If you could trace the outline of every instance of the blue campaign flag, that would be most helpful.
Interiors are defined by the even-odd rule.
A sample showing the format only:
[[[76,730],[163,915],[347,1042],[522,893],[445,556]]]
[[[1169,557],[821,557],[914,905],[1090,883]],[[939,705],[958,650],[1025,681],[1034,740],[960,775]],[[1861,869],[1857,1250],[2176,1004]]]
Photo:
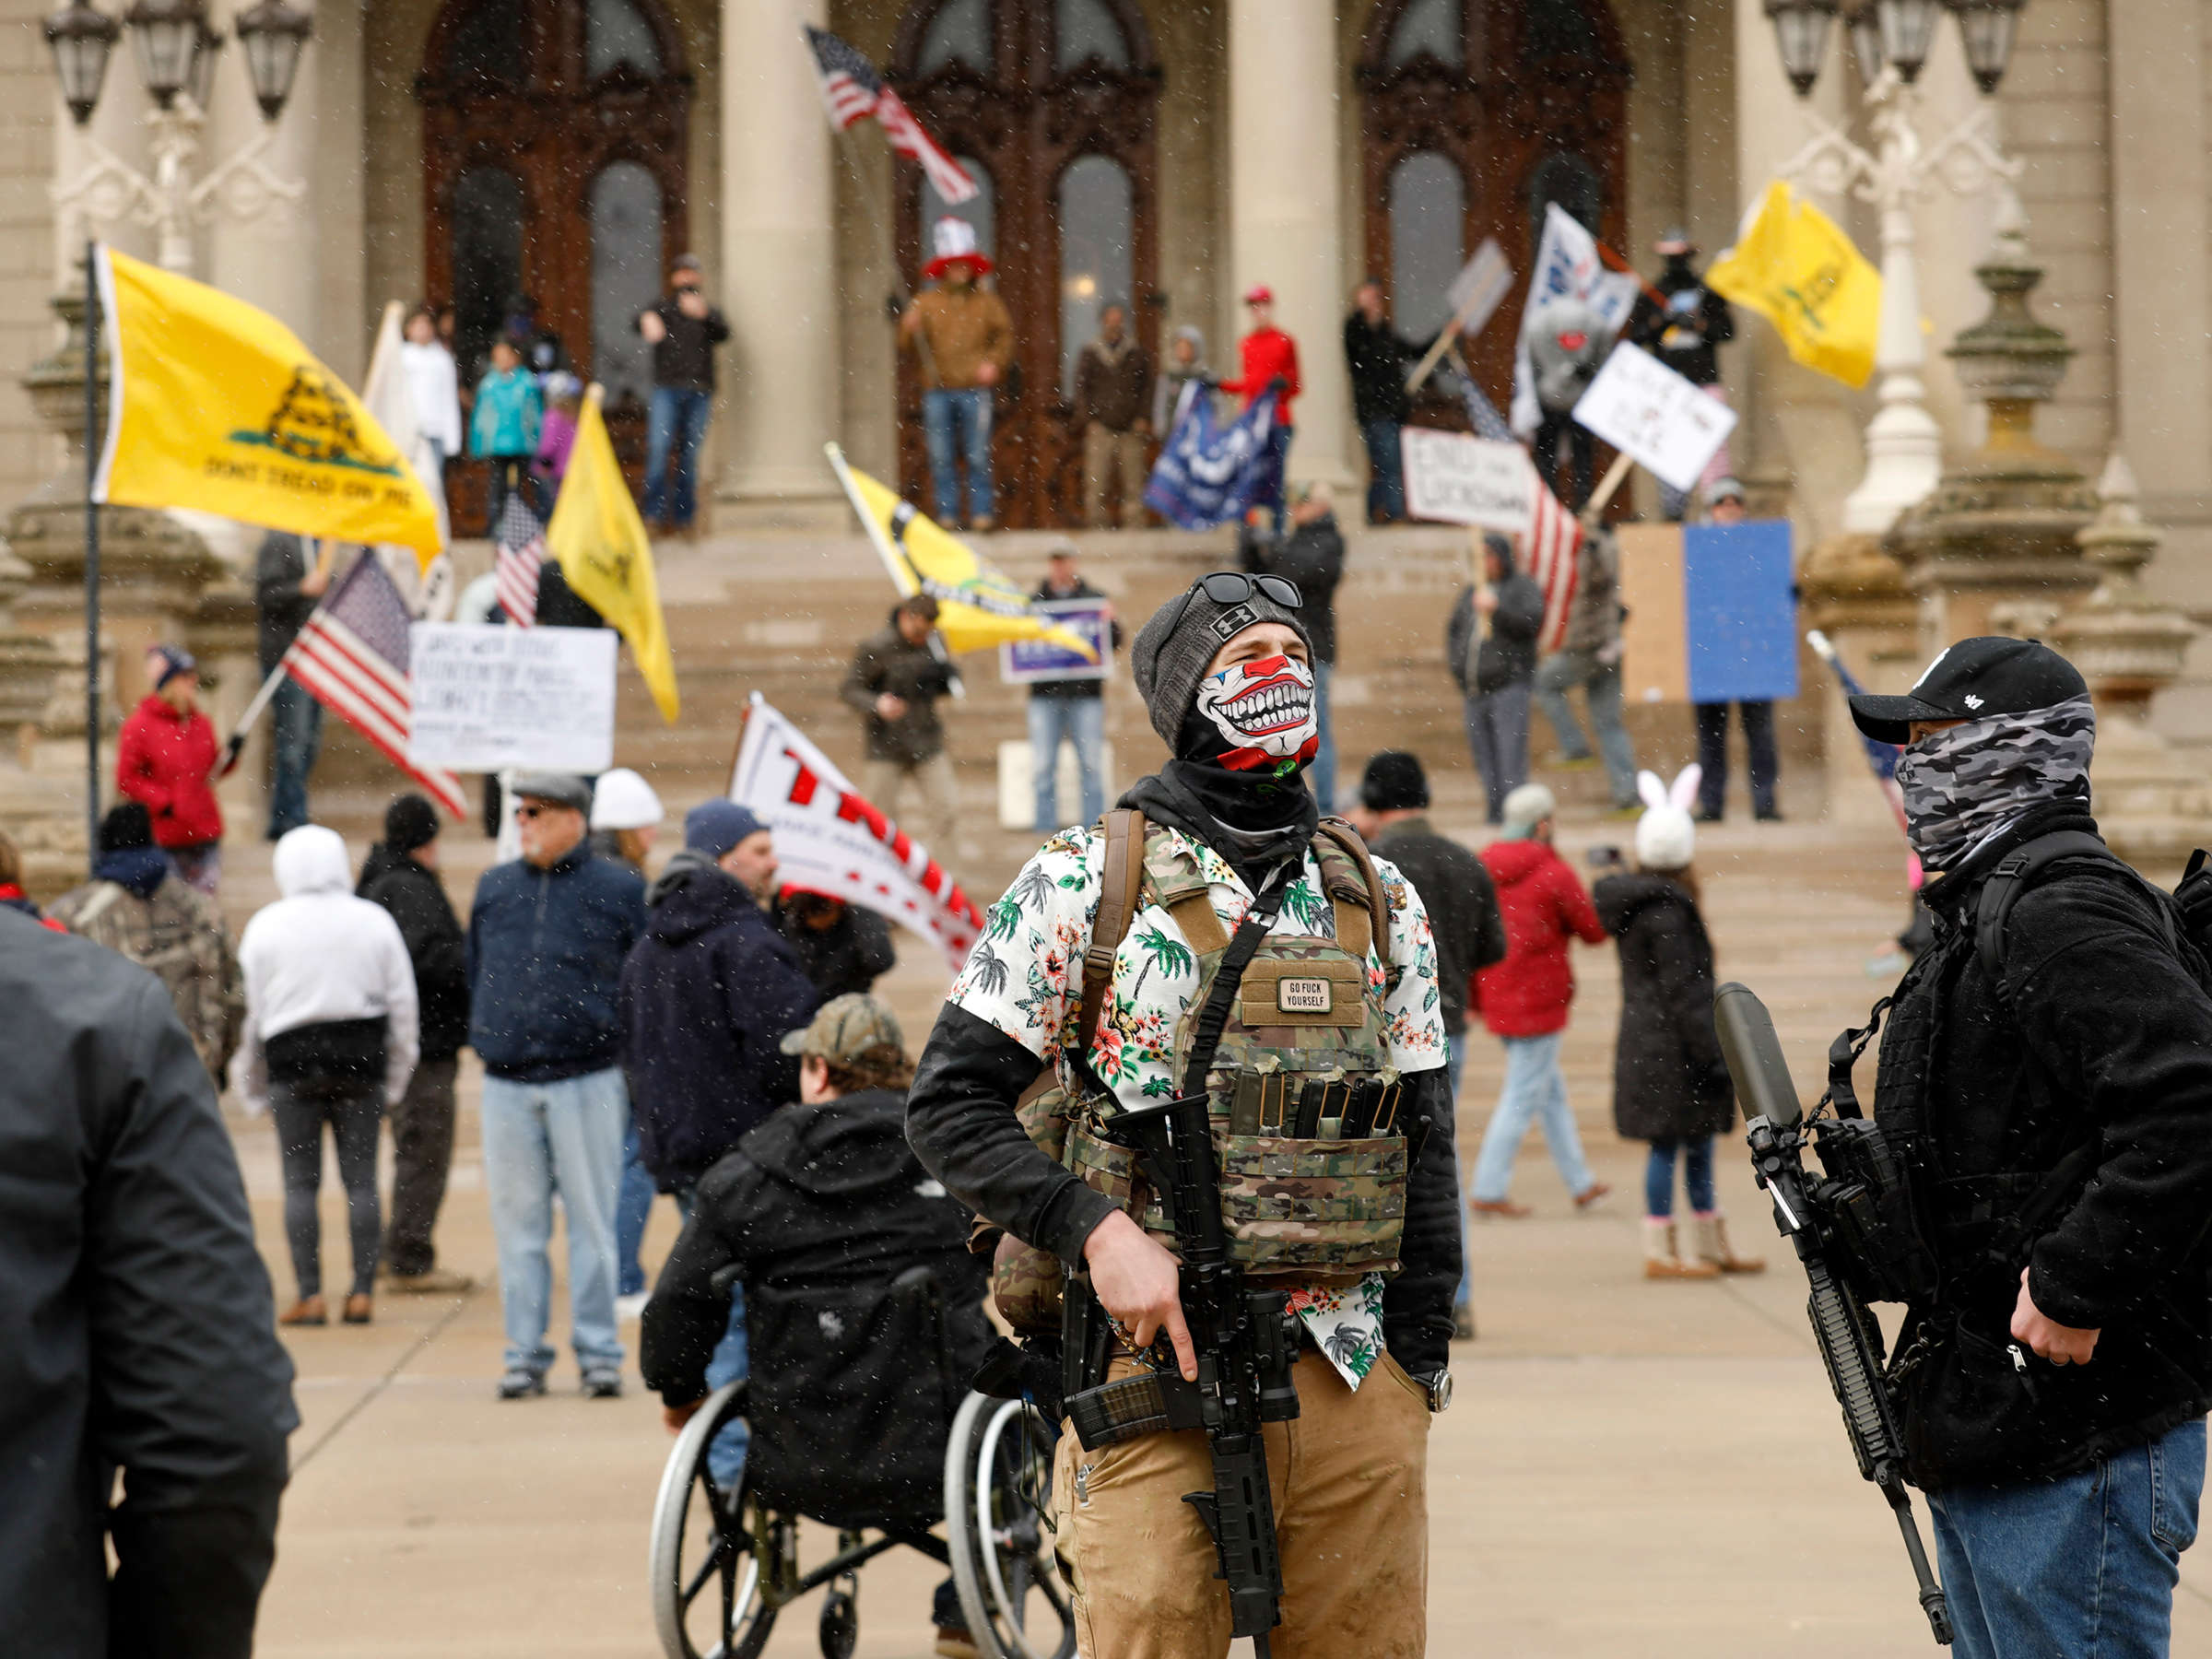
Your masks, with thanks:
[[[1270,443],[1277,400],[1272,393],[1265,394],[1227,428],[1217,426],[1210,395],[1202,389],[1185,394],[1185,406],[1161,451],[1145,491],[1145,503],[1181,529],[1200,530],[1240,521],[1255,501],[1273,500],[1280,464]]]
[[[1791,526],[1785,520],[1683,527],[1683,573],[1688,700],[1694,702],[1788,699],[1798,692],[1798,662]]]

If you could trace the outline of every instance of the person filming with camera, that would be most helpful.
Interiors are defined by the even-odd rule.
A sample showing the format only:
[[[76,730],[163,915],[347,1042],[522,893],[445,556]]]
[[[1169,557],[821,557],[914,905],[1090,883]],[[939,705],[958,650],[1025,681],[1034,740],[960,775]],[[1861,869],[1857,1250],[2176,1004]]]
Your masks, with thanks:
[[[1905,696],[1853,696],[1853,721],[1868,737],[1903,746],[1897,771],[1912,845],[1925,866],[1936,936],[1865,1029],[1836,1045],[1830,1073],[1841,1116],[1855,1116],[1848,1065],[1882,1028],[1873,1119],[1897,1155],[1910,1199],[1868,1272],[1903,1262],[1909,1312],[1887,1371],[1900,1414],[1905,1473],[1928,1494],[1961,1659],[2090,1654],[2144,1659],[2167,1653],[2179,1557],[2196,1533],[2212,1378],[2212,973],[2183,905],[2146,883],[2104,846],[2089,807],[2096,718],[2085,680],[2064,658],[2037,641],[1985,636],[1951,644]]]

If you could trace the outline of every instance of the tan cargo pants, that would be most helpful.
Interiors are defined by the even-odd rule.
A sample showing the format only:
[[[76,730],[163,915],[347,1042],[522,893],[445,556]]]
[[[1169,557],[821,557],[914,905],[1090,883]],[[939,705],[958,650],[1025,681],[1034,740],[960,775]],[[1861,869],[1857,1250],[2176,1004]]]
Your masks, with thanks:
[[[1145,462],[1147,437],[1137,430],[1114,431],[1093,420],[1086,426],[1083,447],[1087,526],[1094,528],[1140,526],[1144,524],[1143,495],[1148,477]],[[1108,508],[1109,478],[1118,469],[1121,494],[1117,517],[1110,518]]]
[[[1274,1659],[1422,1659],[1425,1650],[1427,1529],[1425,1462],[1430,1419],[1425,1393],[1386,1355],[1354,1393],[1324,1358],[1308,1348],[1295,1365],[1301,1416],[1265,1427],[1266,1453],[1284,1583],[1280,1625],[1270,1637]],[[1087,1659],[1221,1659],[1230,1647],[1229,1607],[1211,1538],[1183,1494],[1213,1487],[1206,1439],[1199,1430],[1157,1434],[1090,1453],[1065,1430],[1057,1450],[1053,1497],[1061,1561],[1072,1583],[1080,1653]],[[1124,1359],[1111,1374],[1126,1375],[1135,1363]]]

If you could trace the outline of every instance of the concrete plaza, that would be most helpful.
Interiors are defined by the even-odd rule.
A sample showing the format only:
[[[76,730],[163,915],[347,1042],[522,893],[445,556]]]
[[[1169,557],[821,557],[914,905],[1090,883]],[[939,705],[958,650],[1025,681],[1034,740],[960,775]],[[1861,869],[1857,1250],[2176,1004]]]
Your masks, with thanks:
[[[1724,1659],[1785,1652],[1804,1659],[1930,1652],[1901,1547],[1880,1497],[1858,1477],[1805,1321],[1803,1276],[1781,1252],[1735,1140],[1722,1146],[1722,1182],[1740,1247],[1771,1258],[1767,1275],[1705,1284],[1647,1284],[1639,1275],[1641,1147],[1613,1135],[1608,1096],[1618,978],[1611,949],[1577,951],[1583,991],[1568,1050],[1569,1086],[1594,1165],[1617,1194],[1607,1209],[1576,1217],[1538,1143],[1525,1147],[1514,1191],[1537,1215],[1474,1230],[1478,1341],[1456,1347],[1457,1398],[1430,1441],[1430,1653]],[[442,1262],[479,1278],[476,1292],[455,1299],[380,1298],[374,1325],[291,1333],[302,1419],[259,1652],[272,1659],[426,1655],[466,1659],[654,1654],[645,1577],[647,1522],[667,1441],[649,1395],[634,1392],[617,1403],[583,1401],[565,1355],[546,1400],[504,1405],[492,1398],[502,1341],[476,1127],[473,1061],[464,1069],[465,1112],[440,1242]],[[1794,821],[1780,826],[1725,825],[1703,831],[1700,865],[1723,976],[1745,980],[1771,1003],[1807,1099],[1827,1039],[1888,985],[1866,970],[1903,918],[1897,843]],[[875,1659],[920,1659],[931,1651],[926,1606],[939,1570],[902,1551],[863,1571],[860,1653]],[[281,1296],[289,1294],[275,1148],[266,1123],[236,1123],[261,1241]],[[947,979],[943,966],[911,949],[883,987],[918,1043]],[[2186,1557],[2172,1652],[2212,1654],[2212,1554]],[[1471,1157],[1498,1084],[1495,1044],[1477,1034],[1463,1100],[1462,1148]],[[817,1598],[787,1611],[768,1653],[815,1653]],[[265,853],[238,848],[230,905],[238,917],[266,893]],[[343,1220],[334,1171],[324,1191],[325,1272],[343,1267]],[[1561,832],[1572,856],[1630,828],[1585,818]],[[450,880],[460,901],[483,855],[457,830]],[[667,1250],[676,1220],[664,1202],[648,1238],[649,1265]]]

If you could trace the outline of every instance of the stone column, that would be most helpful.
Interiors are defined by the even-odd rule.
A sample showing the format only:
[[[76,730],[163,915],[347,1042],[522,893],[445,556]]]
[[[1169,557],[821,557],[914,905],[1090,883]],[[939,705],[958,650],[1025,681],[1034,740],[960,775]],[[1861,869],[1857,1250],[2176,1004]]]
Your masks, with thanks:
[[[25,887],[35,898],[52,898],[83,877],[88,866],[88,843],[81,798],[51,780],[33,775],[25,769],[33,751],[37,726],[51,696],[61,660],[50,641],[17,629],[12,610],[31,577],[29,569],[0,544],[0,823],[23,854]]]
[[[1352,464],[1349,386],[1340,342],[1343,313],[1341,171],[1335,7],[1326,0],[1230,0],[1229,22],[1230,299],[1242,333],[1241,294],[1263,283],[1276,293],[1275,321],[1298,342],[1302,391],[1292,410],[1298,430],[1288,461],[1294,480],[1324,479],[1344,492],[1362,475]],[[1237,362],[1233,339],[1216,358],[1226,366]]]
[[[314,348],[322,322],[317,302],[322,253],[317,191],[307,187],[297,201],[288,201],[267,190],[254,169],[233,170],[215,193],[209,222],[198,231],[199,278],[276,316]],[[196,174],[203,180],[265,135],[259,164],[280,183],[310,186],[321,146],[358,143],[358,136],[321,130],[319,85],[325,18],[318,17],[318,31],[304,50],[291,95],[277,123],[264,123],[242,52],[228,26],[249,0],[226,0],[212,18],[228,40],[216,65]]]
[[[724,461],[719,491],[723,524],[841,525],[844,505],[822,451],[837,431],[840,383],[830,136],[797,23],[827,26],[827,0],[780,6],[740,1],[722,6],[722,269],[712,274],[734,334],[723,361],[729,385],[717,411]]]

